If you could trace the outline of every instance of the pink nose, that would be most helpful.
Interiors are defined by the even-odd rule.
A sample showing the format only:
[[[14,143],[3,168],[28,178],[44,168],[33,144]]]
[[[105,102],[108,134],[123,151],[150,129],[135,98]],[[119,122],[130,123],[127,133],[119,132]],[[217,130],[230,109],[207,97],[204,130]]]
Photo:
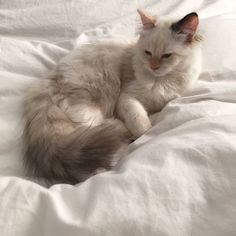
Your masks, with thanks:
[[[154,64],[150,64],[150,68],[154,71],[158,69],[159,67],[159,65],[154,65],[156,64],[152,65]]]

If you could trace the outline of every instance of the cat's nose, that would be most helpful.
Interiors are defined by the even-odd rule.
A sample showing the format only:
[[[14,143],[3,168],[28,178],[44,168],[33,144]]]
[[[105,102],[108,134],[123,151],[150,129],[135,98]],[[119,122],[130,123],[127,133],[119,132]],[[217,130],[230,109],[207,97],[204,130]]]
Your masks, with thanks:
[[[154,71],[158,69],[159,67],[160,62],[159,61],[158,57],[154,56],[150,59],[150,63],[149,61],[150,65],[150,68]]]
[[[158,69],[159,67],[159,65],[154,65],[156,64],[152,65],[154,64],[150,64],[150,68],[154,71]]]

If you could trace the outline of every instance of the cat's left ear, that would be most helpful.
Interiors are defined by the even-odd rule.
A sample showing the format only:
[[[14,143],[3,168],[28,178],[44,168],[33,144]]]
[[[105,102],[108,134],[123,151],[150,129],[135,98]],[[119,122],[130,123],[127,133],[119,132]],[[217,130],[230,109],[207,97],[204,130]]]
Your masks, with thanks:
[[[151,29],[155,27],[155,18],[151,16],[147,13],[140,9],[137,10],[139,14],[143,25],[143,29],[146,30]]]
[[[184,41],[188,43],[191,43],[193,40],[195,33],[196,33],[199,22],[199,19],[197,13],[193,12],[187,15],[179,21],[171,25],[171,28],[173,32],[177,34],[180,38],[184,38]]]

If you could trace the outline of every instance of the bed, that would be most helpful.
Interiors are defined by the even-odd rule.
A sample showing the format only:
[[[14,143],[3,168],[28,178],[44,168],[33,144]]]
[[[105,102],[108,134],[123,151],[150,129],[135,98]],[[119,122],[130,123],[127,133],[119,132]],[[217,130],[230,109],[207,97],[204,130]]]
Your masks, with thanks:
[[[164,0],[105,0],[101,1],[91,0],[87,1],[79,0],[7,0],[0,3],[0,216],[0,235],[5,236],[76,236],[132,236],[198,236],[202,235],[211,236],[236,236],[236,58],[236,1],[232,0],[219,1],[203,0]],[[153,13],[179,18],[192,11],[197,11],[200,17],[200,30],[203,36],[203,70],[197,86],[182,97],[171,101],[155,118],[155,125],[150,131],[131,144],[127,155],[113,171],[101,173],[75,186],[63,184],[54,185],[48,188],[44,183],[32,178],[25,173],[22,163],[22,142],[21,137],[23,125],[22,114],[22,98],[28,85],[33,82],[44,78],[59,60],[75,47],[93,38],[133,37],[138,19],[136,9],[141,7]]]

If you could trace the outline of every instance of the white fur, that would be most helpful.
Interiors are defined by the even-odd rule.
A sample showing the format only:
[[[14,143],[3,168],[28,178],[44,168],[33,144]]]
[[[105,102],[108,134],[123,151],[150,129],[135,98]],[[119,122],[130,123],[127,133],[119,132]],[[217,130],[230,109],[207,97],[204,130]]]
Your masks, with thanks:
[[[149,115],[160,110],[171,100],[181,95],[187,89],[191,88],[198,77],[201,69],[201,51],[199,43],[186,44],[180,36],[173,33],[170,27],[172,22],[159,20],[154,28],[141,32],[140,37],[137,42],[127,43],[108,42],[89,44],[83,46],[75,50],[64,59],[58,66],[58,70],[63,76],[63,80],[67,83],[73,84],[73,86],[81,87],[90,89],[96,87],[104,94],[108,93],[109,96],[103,98],[103,103],[98,107],[85,99],[81,102],[68,106],[67,101],[63,109],[74,122],[79,122],[89,126],[94,126],[100,124],[107,118],[114,116],[114,111],[116,108],[116,113],[135,137],[138,137],[145,133],[151,126]],[[159,66],[157,70],[150,69],[150,58],[145,54],[145,50],[151,51]],[[161,59],[161,56],[167,53],[172,53],[172,57]],[[127,72],[121,73],[124,67],[130,68]],[[110,85],[107,84],[106,78],[109,80]],[[129,60],[124,60],[125,56]],[[113,98],[112,94],[116,95]]]
[[[119,106],[118,112],[119,110],[119,115],[123,118],[127,127],[132,133],[135,137],[139,137],[151,127],[151,123],[149,119],[148,114],[141,102],[135,98],[125,93],[121,94],[121,95],[119,99]]]
[[[29,96],[26,96],[24,113],[26,118],[26,123],[24,135],[26,164],[29,170],[38,177],[44,176],[51,181],[64,181],[73,183],[84,180],[97,172],[99,168],[109,169],[113,167],[126,150],[127,145],[131,138],[140,136],[151,127],[150,115],[161,110],[167,102],[181,95],[185,90],[190,88],[197,79],[200,71],[200,49],[198,43],[190,43],[192,38],[180,36],[175,32],[181,28],[188,18],[173,26],[174,34],[170,27],[172,23],[165,21],[159,21],[156,26],[148,23],[149,19],[146,14],[142,19],[146,30],[140,36],[139,40],[133,43],[123,43],[107,42],[84,45],[76,49],[60,62],[49,77],[29,92]],[[191,19],[190,23],[196,22],[196,14],[190,14]],[[171,57],[162,57],[167,53],[172,53]],[[125,125],[120,120],[124,121]]]
[[[181,95],[186,89],[190,89],[198,78],[201,68],[201,49],[198,42],[194,42],[191,44],[186,44],[184,41],[174,34],[170,28],[172,22],[164,21],[159,21],[156,27],[150,30],[146,30],[142,33],[136,46],[134,46],[134,54],[132,60],[133,70],[134,68],[135,79],[125,85],[122,91],[118,102],[117,109],[120,118],[123,119],[127,127],[135,137],[139,137],[151,127],[151,123],[148,117],[148,115],[161,110],[169,101]],[[150,67],[149,56],[145,54],[145,50],[151,51],[153,56],[159,61],[159,69],[153,71]],[[161,56],[167,53],[172,53],[172,57],[161,59]]]
[[[78,104],[73,106],[69,106],[67,110],[68,117],[75,122],[79,123],[81,125],[92,127],[99,125],[103,122],[104,118],[104,117],[100,109],[97,107],[83,103],[82,104]]]

